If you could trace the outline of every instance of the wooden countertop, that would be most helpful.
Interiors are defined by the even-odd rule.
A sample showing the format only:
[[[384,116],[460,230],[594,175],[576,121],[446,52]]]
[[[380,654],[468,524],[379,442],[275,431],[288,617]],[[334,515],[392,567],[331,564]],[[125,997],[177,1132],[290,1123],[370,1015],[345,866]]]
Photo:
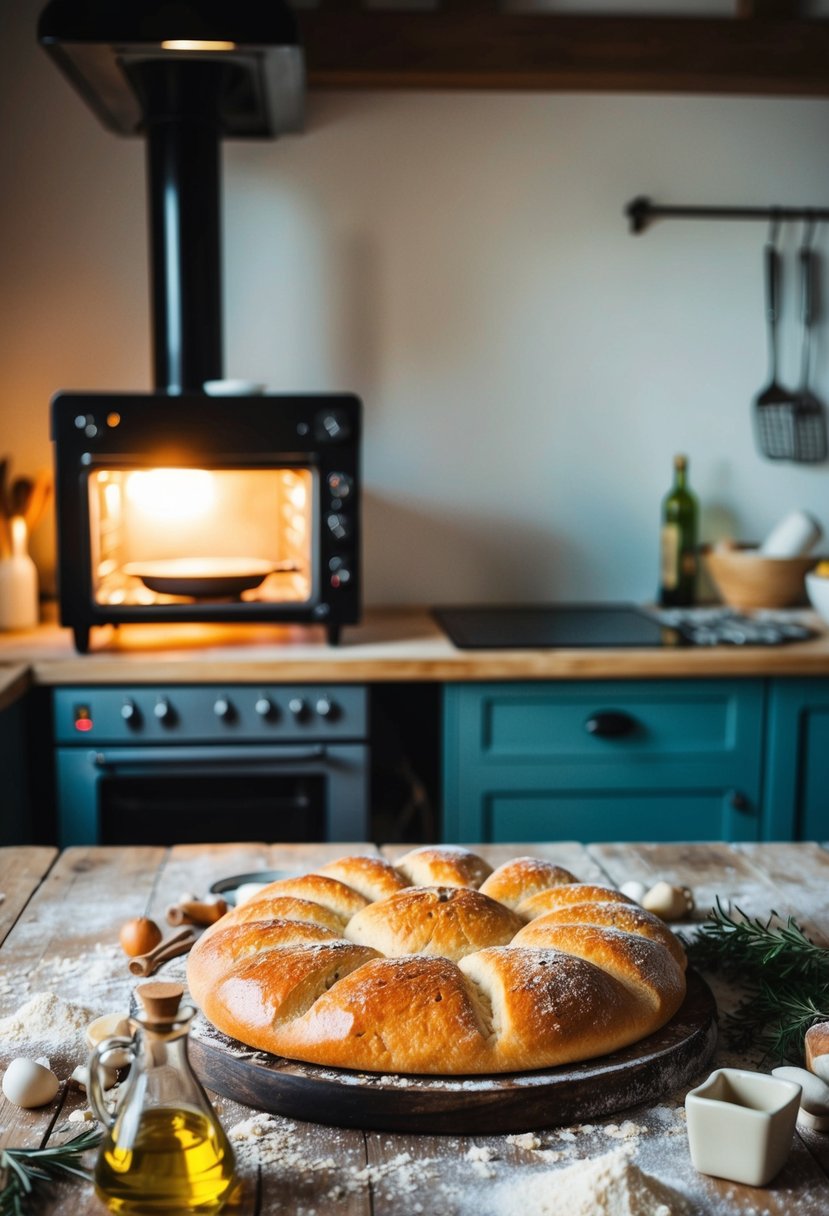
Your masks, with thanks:
[[[529,1136],[419,1136],[340,1129],[256,1112],[222,1097],[214,1102],[241,1160],[242,1191],[235,1216],[286,1216],[300,1210],[322,1216],[414,1216],[425,1211],[457,1216],[498,1216],[539,1211],[532,1196],[554,1194],[556,1172],[624,1146],[640,1169],[683,1197],[697,1216],[738,1216],[751,1211],[773,1216],[821,1216],[829,1210],[829,1135],[798,1129],[787,1164],[767,1188],[747,1188],[696,1173],[691,1163],[685,1127],[683,1089],[583,1126],[542,1129]],[[164,848],[76,848],[59,855],[47,848],[0,848],[0,1019],[14,1013],[34,996],[51,991],[95,1014],[126,1009],[134,983],[117,944],[117,929],[127,917],[145,913],[162,921],[164,908],[185,890],[203,893],[219,877],[265,869],[306,870],[347,851],[374,852],[374,846],[242,844]],[[494,865],[520,852],[553,858],[588,881],[667,880],[693,886],[698,908],[706,911],[717,897],[734,900],[749,916],[792,913],[817,940],[829,941],[829,853],[816,844],[685,844],[659,845],[548,843],[474,847]],[[21,1111],[0,1095],[0,1148],[59,1143],[87,1124],[70,1121],[70,1114],[86,1110],[85,1095],[62,1084],[57,1098],[46,1108]],[[12,1057],[48,1055],[62,1082],[80,1061],[64,1039],[49,1046],[40,1021],[28,1038],[0,1039],[0,1071]],[[31,1206],[32,1216],[98,1216],[103,1210],[88,1184],[74,1180],[55,1186]],[[694,1084],[721,1064],[758,1068],[751,1056],[739,1056],[722,1044]],[[734,990],[715,987],[721,1010],[737,998]],[[380,849],[393,861],[403,846]],[[181,962],[159,971],[160,978]]]
[[[8,708],[24,695],[31,685],[33,676],[31,669],[27,664],[12,664],[8,666],[0,666],[0,712]]]
[[[451,681],[747,677],[780,676],[829,676],[829,633],[816,616],[804,612],[802,619],[822,632],[813,640],[774,647],[690,647],[674,649],[459,650],[447,639],[426,608],[368,609],[360,626],[345,627],[341,646],[328,646],[322,628],[297,626],[128,625],[93,629],[91,653],[80,656],[74,649],[70,631],[49,622],[30,632],[0,635],[0,665],[26,666],[37,684],[48,685],[179,682],[332,682]]]

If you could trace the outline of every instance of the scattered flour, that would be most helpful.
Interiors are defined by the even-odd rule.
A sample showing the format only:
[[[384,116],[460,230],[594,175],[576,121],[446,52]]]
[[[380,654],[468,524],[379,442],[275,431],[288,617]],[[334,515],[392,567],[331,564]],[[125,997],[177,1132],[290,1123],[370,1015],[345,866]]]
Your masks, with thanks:
[[[14,1013],[0,1020],[0,1044],[20,1043],[30,1048],[48,1045],[55,1054],[72,1054],[80,1050],[86,1056],[85,1030],[98,1013],[84,1006],[67,1002],[53,992],[41,992],[31,998]]]
[[[632,1162],[623,1148],[591,1160],[581,1161],[565,1169],[534,1174],[523,1179],[515,1178],[497,1185],[483,1197],[481,1211],[487,1216],[525,1216],[529,1211],[535,1216],[688,1216],[689,1209],[683,1198],[643,1172]]]
[[[297,1135],[297,1125],[287,1120],[266,1114],[257,1114],[236,1124],[227,1131],[239,1164],[245,1169],[260,1166],[267,1171],[270,1186],[281,1173],[288,1175],[330,1174],[323,1184],[328,1188],[322,1197],[330,1203],[340,1200],[348,1195],[364,1192],[367,1185],[388,1196],[411,1195],[422,1188],[431,1176],[432,1159],[415,1159],[407,1152],[401,1152],[388,1160],[375,1164],[348,1165],[331,1157],[313,1157],[303,1150]]]
[[[536,1150],[540,1148],[542,1143],[538,1136],[532,1133],[528,1132],[526,1133],[507,1135],[506,1140],[509,1143],[519,1148],[527,1150]]]

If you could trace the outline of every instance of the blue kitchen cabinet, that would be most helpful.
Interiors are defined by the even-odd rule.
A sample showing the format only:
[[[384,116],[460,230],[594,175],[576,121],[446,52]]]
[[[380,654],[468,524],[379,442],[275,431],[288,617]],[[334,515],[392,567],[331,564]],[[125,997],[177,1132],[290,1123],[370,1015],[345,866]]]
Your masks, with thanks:
[[[449,684],[444,689],[444,752],[443,759],[444,835],[445,841],[622,840],[755,840],[761,837],[761,808],[765,681],[764,680],[688,680],[586,681]]]
[[[829,840],[829,681],[806,679],[776,679],[771,684],[769,699],[764,821],[764,838],[780,840]]]

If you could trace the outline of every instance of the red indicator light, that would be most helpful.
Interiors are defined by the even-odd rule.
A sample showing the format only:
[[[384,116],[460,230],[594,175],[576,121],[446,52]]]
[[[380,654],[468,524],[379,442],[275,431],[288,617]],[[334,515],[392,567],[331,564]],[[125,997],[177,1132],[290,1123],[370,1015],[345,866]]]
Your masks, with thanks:
[[[76,730],[82,732],[89,732],[93,727],[93,722],[90,708],[86,705],[76,706],[74,713],[74,725]]]
[[[75,720],[75,729],[82,732],[86,732],[91,730],[93,726],[92,718],[82,717]]]

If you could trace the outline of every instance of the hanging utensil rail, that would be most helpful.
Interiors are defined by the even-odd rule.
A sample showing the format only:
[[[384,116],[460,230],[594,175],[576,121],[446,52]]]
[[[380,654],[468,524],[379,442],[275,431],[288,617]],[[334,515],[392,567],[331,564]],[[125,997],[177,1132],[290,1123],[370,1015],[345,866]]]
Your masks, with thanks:
[[[638,196],[626,206],[625,212],[630,221],[631,232],[638,235],[645,231],[654,219],[695,219],[699,220],[718,219],[743,220],[816,221],[829,219],[829,208],[776,206],[762,207],[693,206],[656,204],[645,196]]]

